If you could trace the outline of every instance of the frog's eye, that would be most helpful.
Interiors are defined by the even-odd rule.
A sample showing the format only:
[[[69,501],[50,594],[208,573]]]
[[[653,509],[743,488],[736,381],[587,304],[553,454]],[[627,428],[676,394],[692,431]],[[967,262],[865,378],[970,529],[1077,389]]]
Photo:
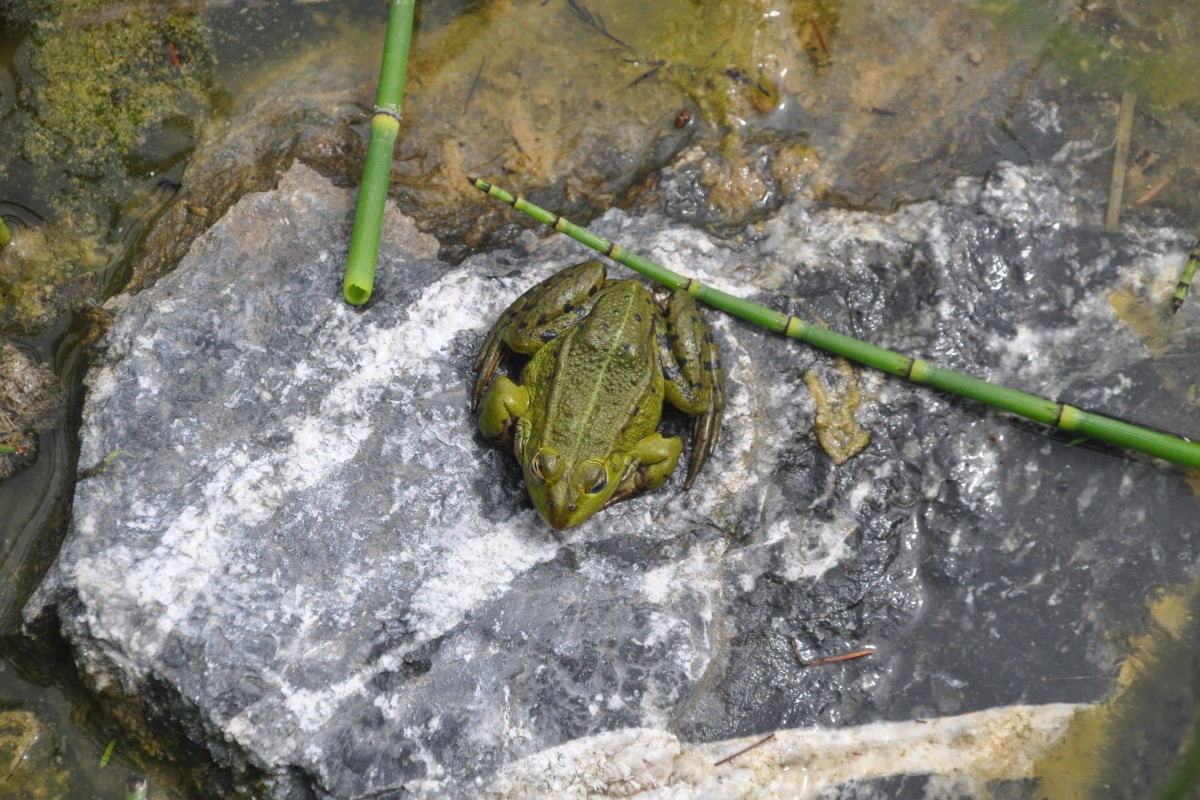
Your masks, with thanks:
[[[578,475],[579,485],[583,487],[585,492],[593,495],[602,493],[607,488],[608,477],[603,465],[593,462],[587,462],[581,466]]]
[[[544,483],[558,479],[562,472],[562,464],[557,454],[550,450],[540,449],[530,461],[529,469],[533,477],[540,482]]]

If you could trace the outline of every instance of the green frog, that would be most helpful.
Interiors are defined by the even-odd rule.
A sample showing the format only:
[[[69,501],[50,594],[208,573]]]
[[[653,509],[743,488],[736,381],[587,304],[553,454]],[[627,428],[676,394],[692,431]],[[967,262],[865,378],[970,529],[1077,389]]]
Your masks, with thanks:
[[[724,405],[724,379],[720,358],[710,329],[691,295],[680,288],[661,301],[636,279],[607,280],[603,262],[591,261],[564,269],[531,288],[508,307],[490,331],[474,364],[478,375],[471,403],[481,432],[492,442],[511,448],[522,466],[531,502],[554,529],[561,531],[581,524],[602,507],[659,487],[675,469],[683,447],[679,437],[665,437],[658,431],[664,400],[694,418],[692,451],[684,489],[689,488],[717,441]],[[529,358],[517,383],[503,375],[494,376],[504,346]]]

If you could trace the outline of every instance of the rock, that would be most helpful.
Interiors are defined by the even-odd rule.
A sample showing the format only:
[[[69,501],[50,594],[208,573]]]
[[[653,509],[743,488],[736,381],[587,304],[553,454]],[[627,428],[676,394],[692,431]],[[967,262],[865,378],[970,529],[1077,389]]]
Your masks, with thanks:
[[[995,412],[861,370],[857,419],[871,442],[839,467],[817,444],[804,375],[841,387],[847,380],[835,358],[712,313],[730,390],[722,441],[689,493],[675,474],[661,491],[614,506],[579,528],[556,537],[527,502],[514,459],[481,441],[468,410],[472,360],[491,321],[526,287],[589,253],[563,238],[523,237],[520,249],[477,255],[454,267],[436,260],[437,243],[389,208],[374,299],[363,311],[346,306],[339,295],[353,195],[297,165],[273,192],[246,195],[194,245],[177,270],[146,291],[119,301],[102,362],[89,374],[80,467],[104,467],[78,483],[72,532],[25,614],[31,631],[57,624],[92,682],[208,749],[219,766],[264,776],[270,797],[475,796],[494,790],[526,761],[580,739],[634,729],[674,747],[801,727],[840,727],[966,714],[999,706],[1091,702],[1105,695],[1121,654],[1114,641],[1153,587],[1183,579],[1196,544],[1197,497],[1177,470],[1062,441]],[[1166,309],[1186,238],[1170,229],[1098,234],[1068,168],[1094,153],[1066,152],[1056,174],[1006,166],[985,182],[962,180],[933,201],[882,216],[788,204],[745,245],[713,240],[696,230],[612,211],[593,225],[600,233],[713,285],[951,367],[1101,411],[1196,431],[1183,409],[1195,363],[1153,356],[1190,345]],[[874,656],[818,668],[796,662],[866,647]],[[625,791],[618,773],[593,791]]]
[[[588,737],[524,758],[502,769],[494,782],[481,796],[494,800],[508,798],[588,798],[592,786],[619,788],[623,797],[738,799],[750,796],[787,797],[832,796],[821,793],[850,785],[854,797],[894,797],[885,780],[900,775],[933,775],[921,797],[988,796],[988,781],[1016,781],[1033,773],[1029,754],[1041,752],[1056,743],[1081,707],[1070,703],[1029,707],[1004,707],[931,721],[883,722],[837,730],[807,729],[789,730],[743,740],[689,745],[660,730],[622,730]]]

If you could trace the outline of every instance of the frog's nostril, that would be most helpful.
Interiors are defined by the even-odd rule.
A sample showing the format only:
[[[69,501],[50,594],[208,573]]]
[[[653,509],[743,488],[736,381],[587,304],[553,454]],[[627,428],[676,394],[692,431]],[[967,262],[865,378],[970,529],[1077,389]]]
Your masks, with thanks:
[[[568,510],[573,513],[577,510],[577,505],[573,503],[568,506]]]

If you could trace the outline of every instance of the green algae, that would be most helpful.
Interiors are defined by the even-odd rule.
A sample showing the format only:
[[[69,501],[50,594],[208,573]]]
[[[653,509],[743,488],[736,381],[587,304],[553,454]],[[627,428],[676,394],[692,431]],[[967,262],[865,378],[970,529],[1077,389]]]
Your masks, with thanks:
[[[214,60],[206,43],[210,35],[196,15],[144,5],[131,6],[93,0],[44,0],[5,10],[5,24],[23,32],[11,54],[16,102],[0,120],[0,136],[11,136],[16,145],[3,166],[8,184],[38,210],[14,227],[12,244],[0,250],[0,330],[29,335],[53,322],[64,310],[104,299],[112,270],[134,237],[128,234],[150,219],[164,199],[146,187],[165,166],[179,160],[211,116]],[[50,220],[39,225],[37,214]]]
[[[1200,7],[1190,3],[1128,4],[1090,9],[1082,6],[1067,15],[1060,14],[1053,5],[1033,0],[983,0],[976,7],[1006,32],[1020,40],[1045,42],[1044,57],[1071,79],[1112,92],[1133,88],[1149,104],[1161,109],[1173,109],[1200,101],[1200,83],[1195,78],[1193,33],[1200,24]]]
[[[804,379],[810,395],[816,407],[814,430],[822,448],[835,464],[840,465],[863,450],[870,443],[870,435],[855,419],[854,414],[861,403],[861,395],[854,370],[846,360],[838,358],[837,377],[827,386],[815,370],[805,372]]]
[[[1200,638],[1200,581],[1193,580],[1188,586],[1158,589],[1146,601],[1141,630],[1130,632],[1121,646],[1126,653],[1107,699],[1078,713],[1057,746],[1037,763],[1034,771],[1039,777],[1038,797],[1108,797],[1118,788],[1127,789],[1132,775],[1158,776],[1142,791],[1159,788],[1158,799],[1192,797],[1192,774],[1197,768],[1200,713],[1196,709],[1199,689],[1194,672]]]
[[[664,80],[681,90],[709,123],[738,131],[747,119],[770,114],[781,102],[780,78],[791,68],[806,61],[814,68],[828,63],[830,56],[828,45],[840,27],[842,0],[753,0],[741,3],[705,3],[701,13],[683,13],[673,4],[647,4],[635,1],[606,4],[603,18],[584,1],[570,3],[579,21],[593,29],[596,36],[616,45],[627,65],[624,70],[631,87],[648,80]]]
[[[61,313],[74,305],[87,302],[96,295],[96,274],[103,271],[112,258],[103,244],[95,238],[76,238],[51,226],[18,229],[11,244],[0,251],[0,331],[31,334],[51,323]]]
[[[0,787],[6,797],[40,800],[67,796],[71,787],[70,776],[60,763],[60,754],[55,752],[54,746],[43,725],[34,714],[21,710],[0,710]]]
[[[22,98],[37,111],[26,123],[21,152],[28,161],[89,178],[118,164],[146,143],[156,127],[175,125],[189,130],[204,112],[212,65],[206,46],[207,33],[195,16],[175,12],[156,17],[141,15],[134,9],[120,19],[89,24],[86,11],[101,4],[77,1],[52,4],[53,15],[36,19],[30,39],[29,76],[35,76]]]

